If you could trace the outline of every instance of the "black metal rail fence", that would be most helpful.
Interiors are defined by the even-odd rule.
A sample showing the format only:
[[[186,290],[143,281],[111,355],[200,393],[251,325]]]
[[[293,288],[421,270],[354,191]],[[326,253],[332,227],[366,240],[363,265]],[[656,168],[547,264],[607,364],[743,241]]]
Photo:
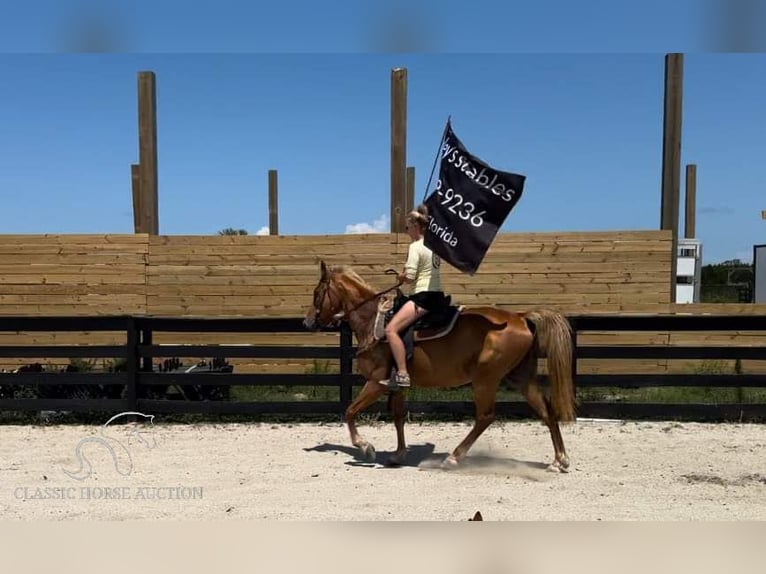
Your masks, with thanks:
[[[138,316],[56,317],[12,317],[0,317],[0,332],[125,332],[125,345],[0,345],[0,357],[104,358],[121,360],[121,368],[105,372],[0,372],[0,411],[126,412],[196,414],[243,414],[340,415],[353,398],[353,390],[365,382],[352,372],[355,349],[350,331],[345,325],[337,329],[338,346],[186,344],[160,345],[152,343],[154,333],[171,332],[182,342],[185,333],[306,333],[299,318],[177,318]],[[678,315],[588,315],[568,317],[573,327],[574,355],[573,374],[578,394],[578,416],[612,418],[761,421],[766,419],[766,391],[757,400],[741,401],[741,390],[766,389],[766,374],[707,372],[640,374],[582,374],[577,371],[579,361],[589,359],[607,360],[622,359],[685,359],[766,361],[765,346],[584,345],[579,342],[580,335],[589,331],[628,332],[766,332],[766,316],[746,315]],[[317,359],[339,361],[338,373],[288,373],[186,372],[182,369],[158,369],[155,359],[165,357],[192,357],[286,359]],[[200,388],[210,385],[227,390],[234,386],[335,387],[337,400],[232,400],[205,394],[198,400],[172,400],[156,390],[172,387]],[[718,400],[662,402],[593,399],[588,391],[598,388],[621,389],[632,391],[667,387],[707,389],[738,389],[740,400],[723,402]],[[470,400],[407,401],[410,413],[472,415],[474,406]],[[530,408],[521,398],[497,402],[498,415],[511,418],[535,418]],[[89,396],[73,396],[60,390],[71,386],[99,389]],[[59,390],[30,396],[20,391],[25,388]],[[377,404],[369,410],[373,413],[386,407]]]

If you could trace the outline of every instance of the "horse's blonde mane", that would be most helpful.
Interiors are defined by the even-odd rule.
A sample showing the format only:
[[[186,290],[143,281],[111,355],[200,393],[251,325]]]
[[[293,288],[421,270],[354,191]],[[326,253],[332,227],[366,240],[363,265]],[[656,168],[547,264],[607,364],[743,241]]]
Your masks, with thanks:
[[[334,265],[329,267],[329,272],[332,274],[338,274],[343,275],[349,278],[363,287],[370,290],[374,290],[351,266],[347,265]]]

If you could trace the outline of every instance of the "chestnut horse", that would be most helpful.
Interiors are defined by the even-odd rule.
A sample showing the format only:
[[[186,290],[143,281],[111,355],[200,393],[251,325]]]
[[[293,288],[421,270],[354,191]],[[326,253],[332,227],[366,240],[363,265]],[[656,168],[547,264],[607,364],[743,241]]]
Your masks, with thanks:
[[[442,469],[457,467],[473,444],[495,418],[496,393],[502,381],[518,389],[549,429],[554,449],[554,460],[547,469],[565,473],[570,465],[558,424],[575,420],[574,388],[571,373],[571,328],[565,317],[555,311],[546,309],[517,313],[491,306],[464,307],[452,330],[440,338],[416,342],[408,366],[412,387],[448,388],[471,384],[475,403],[475,424],[466,437],[442,463]],[[345,417],[352,442],[370,462],[375,459],[375,449],[357,431],[355,417],[389,390],[387,385],[393,361],[389,345],[374,338],[374,326],[380,295],[348,266],[328,267],[322,260],[320,279],[313,292],[313,302],[303,322],[307,329],[326,327],[347,321],[357,340],[357,368],[367,382],[346,410]],[[404,433],[405,406],[403,392],[394,392],[390,398],[397,436],[397,450],[388,462],[392,464],[403,464],[407,451]],[[550,383],[550,399],[543,393],[537,380],[537,357],[546,357]]]

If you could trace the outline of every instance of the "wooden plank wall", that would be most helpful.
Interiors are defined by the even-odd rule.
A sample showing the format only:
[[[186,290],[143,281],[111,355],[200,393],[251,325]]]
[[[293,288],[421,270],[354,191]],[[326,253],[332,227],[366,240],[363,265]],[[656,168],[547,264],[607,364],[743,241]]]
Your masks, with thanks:
[[[256,315],[303,316],[319,276],[319,262],[351,265],[378,290],[393,285],[394,278],[383,273],[388,268],[402,269],[410,239],[404,234],[372,234],[323,236],[206,237],[190,236],[151,237],[147,282],[147,311],[154,315]],[[443,269],[444,287],[458,304],[497,304],[518,310],[541,304],[569,312],[607,312],[669,304],[670,234],[665,232],[500,234],[492,245],[479,272],[471,278],[446,265]],[[287,345],[322,344],[328,337],[293,334],[261,335],[231,335],[217,336],[215,340],[228,343],[279,344]],[[303,372],[312,367],[312,360],[235,361],[238,372],[268,370],[276,372]],[[188,342],[213,342],[209,334],[184,335]],[[158,334],[155,339],[161,343],[174,342],[173,334]],[[330,368],[337,368],[337,361],[328,361]]]
[[[331,264],[350,264],[372,285],[383,288],[392,284],[392,277],[383,275],[385,268],[401,269],[410,240],[404,235],[370,234],[363,235],[317,236],[163,236],[150,238],[150,251],[147,275],[147,312],[156,315],[303,315],[318,277],[320,259]],[[493,243],[479,272],[471,278],[446,265],[443,271],[444,286],[457,304],[495,304],[522,309],[543,304],[567,312],[608,312],[640,309],[669,303],[670,235],[665,232],[636,232],[500,234]]]
[[[391,286],[393,278],[382,273],[389,267],[401,269],[410,239],[404,234],[301,236],[158,236],[132,235],[50,235],[0,236],[0,314],[35,315],[120,314],[127,313],[178,316],[302,316],[319,275],[319,260],[324,259],[330,264],[350,264],[376,288]],[[497,236],[478,275],[470,278],[447,266],[444,270],[445,287],[457,304],[501,304],[515,309],[543,304],[574,312],[619,310],[638,305],[655,305],[669,301],[665,277],[669,269],[670,235],[660,231],[631,232],[504,234]],[[184,336],[188,342],[275,344],[335,344],[334,336],[305,334],[259,335],[200,335]],[[75,333],[0,333],[0,340],[9,344],[64,344],[94,341],[104,344],[123,342],[122,333],[106,334]],[[276,370],[302,370],[312,361],[272,361],[268,368]],[[173,342],[174,334],[157,334],[157,342]],[[264,363],[248,364],[250,369],[261,369]]]
[[[320,260],[325,259],[328,264],[350,264],[374,286],[382,288],[393,284],[393,278],[384,274],[385,269],[396,264],[407,248],[393,236],[381,234],[363,235],[305,236],[159,236],[150,238],[150,257],[147,272],[147,312],[152,315],[191,316],[286,316],[303,317],[310,303],[313,290],[320,276]],[[184,333],[184,341],[195,343],[255,344],[262,345],[337,345],[337,335],[305,333],[248,334],[220,334]],[[312,368],[313,361],[309,359],[231,359],[237,372],[303,373]],[[161,344],[179,341],[173,333],[158,333],[154,340]],[[338,360],[321,360],[320,364],[334,370],[340,369]]]
[[[332,264],[350,264],[376,288],[390,285],[393,278],[382,273],[387,268],[401,269],[410,239],[400,234],[334,235],[330,236],[158,236],[132,235],[54,235],[0,236],[0,315],[85,315],[89,314],[232,315],[303,315],[318,276],[320,259]],[[543,304],[568,312],[593,312],[626,311],[670,302],[666,276],[669,270],[670,236],[663,231],[631,232],[506,234],[497,236],[478,274],[471,278],[446,265],[443,272],[445,287],[456,302],[466,304],[499,304],[521,309]]]
[[[111,315],[146,313],[146,269],[149,245],[147,234],[105,235],[65,235],[48,234],[44,235],[0,235],[0,315],[17,316]],[[0,345],[81,344],[92,341],[96,344],[123,344],[126,336],[122,332],[90,333],[86,332],[58,333],[46,332],[12,333],[0,332]],[[39,358],[1,359],[0,368],[9,369],[28,363],[61,363],[62,359]]]
[[[465,304],[497,304],[508,308],[522,310],[537,306],[546,306],[570,314],[630,311],[635,312],[668,304],[670,300],[669,284],[671,237],[669,233],[660,231],[637,231],[631,232],[531,233],[500,234],[493,243],[478,273],[472,278],[449,267],[443,273],[445,288],[457,302]]]
[[[0,315],[75,315],[144,313],[146,306],[146,284],[145,275],[148,258],[148,235],[7,235],[0,237]]]
[[[393,282],[383,274],[385,268],[396,264],[401,257],[395,254],[407,247],[397,245],[390,235],[370,234],[366,235],[315,236],[159,236],[150,238],[150,254],[147,272],[147,312],[152,315],[193,316],[302,316],[311,302],[311,294],[319,278],[320,260],[325,259],[328,264],[339,263],[350,264],[372,284],[382,286]]]
[[[144,314],[172,316],[303,316],[319,274],[319,261],[323,259],[329,264],[350,264],[376,288],[390,287],[394,278],[383,273],[386,268],[401,269],[410,239],[404,234],[301,236],[157,236],[131,235],[58,235],[0,236],[0,315],[37,315]],[[740,305],[671,305],[669,287],[671,240],[669,231],[627,231],[619,232],[519,233],[499,234],[478,273],[471,278],[447,266],[443,268],[444,287],[458,304],[496,304],[518,310],[545,305],[573,315],[585,313],[766,312],[766,306]],[[690,344],[701,339],[707,343],[759,344],[764,334],[672,334],[666,333],[589,333],[581,339],[583,343],[643,344],[649,342],[668,344]],[[308,334],[242,335],[183,335],[187,342],[274,344],[335,344],[335,335]],[[122,343],[124,334],[56,333],[0,333],[1,344]],[[651,372],[690,368],[661,361],[581,362],[582,372]],[[303,372],[312,361],[268,361],[237,361],[237,371],[264,370]],[[161,343],[178,341],[174,334],[158,334],[155,340]]]

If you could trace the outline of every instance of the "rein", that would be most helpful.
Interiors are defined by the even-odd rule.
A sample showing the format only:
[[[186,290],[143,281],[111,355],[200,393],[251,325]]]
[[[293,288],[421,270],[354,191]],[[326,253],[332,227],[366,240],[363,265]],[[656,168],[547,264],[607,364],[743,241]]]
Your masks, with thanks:
[[[341,320],[344,316],[353,312],[364,305],[376,299],[382,295],[394,290],[398,288],[402,285],[402,282],[397,282],[396,284],[388,288],[378,292],[369,297],[356,305],[346,313],[344,310],[334,316],[336,319]],[[396,271],[392,269],[388,269],[384,272],[387,274],[396,274]]]

